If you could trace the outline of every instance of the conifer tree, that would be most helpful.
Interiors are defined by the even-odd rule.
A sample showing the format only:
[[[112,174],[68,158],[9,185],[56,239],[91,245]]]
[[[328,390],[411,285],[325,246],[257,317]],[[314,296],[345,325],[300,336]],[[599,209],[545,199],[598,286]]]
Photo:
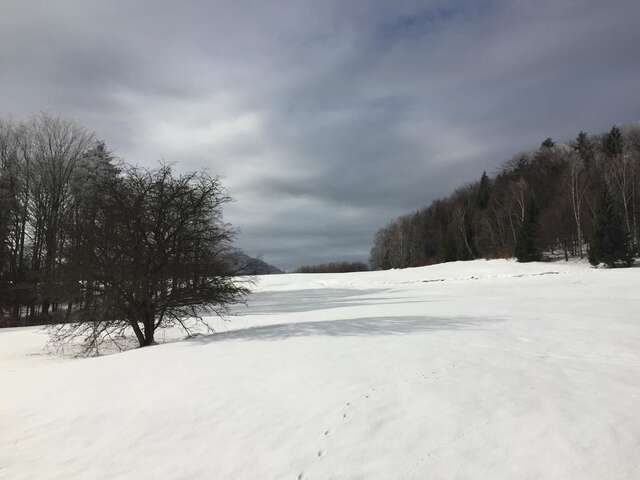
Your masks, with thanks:
[[[608,190],[604,188],[595,214],[593,230],[589,250],[589,260],[592,265],[597,265],[604,262],[608,267],[613,267],[620,263],[629,267],[633,261],[629,241],[629,237],[624,224],[624,221],[617,208]]]
[[[538,244],[539,214],[538,208],[533,198],[531,198],[527,206],[524,219],[519,230],[515,247],[515,256],[519,262],[530,262],[541,260],[541,255]]]
[[[555,147],[555,143],[552,138],[548,137],[542,142],[541,147],[543,148],[550,149],[554,147]]]
[[[482,209],[486,208],[489,202],[490,192],[490,182],[485,170],[481,177],[478,189],[477,200],[477,204],[478,208]]]
[[[603,142],[603,148],[605,152],[610,158],[614,158],[622,154],[624,146],[624,140],[622,134],[620,130],[617,126],[613,126],[609,133],[604,137]]]
[[[573,145],[574,150],[577,152],[580,158],[584,163],[587,170],[592,166],[595,154],[593,144],[589,138],[587,132],[581,131],[578,135]]]

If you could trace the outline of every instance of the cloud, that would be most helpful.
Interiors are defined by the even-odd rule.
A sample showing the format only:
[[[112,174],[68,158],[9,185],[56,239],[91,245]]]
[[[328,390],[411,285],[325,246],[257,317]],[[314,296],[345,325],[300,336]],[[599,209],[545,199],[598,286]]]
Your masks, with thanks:
[[[492,171],[513,153],[536,146],[547,135],[566,140],[582,129],[599,132],[612,124],[639,120],[640,60],[638,53],[640,6],[635,0],[603,2],[597,0],[355,1],[158,1],[138,2],[83,0],[51,2],[4,0],[0,20],[0,87],[3,97],[0,116],[22,116],[41,111],[68,116],[97,131],[118,154],[134,163],[152,165],[162,158],[184,169],[206,168],[222,176],[235,202],[228,207],[225,217],[241,230],[238,241],[248,252],[287,269],[308,262],[366,258],[374,231],[398,214],[410,212],[487,171]]]

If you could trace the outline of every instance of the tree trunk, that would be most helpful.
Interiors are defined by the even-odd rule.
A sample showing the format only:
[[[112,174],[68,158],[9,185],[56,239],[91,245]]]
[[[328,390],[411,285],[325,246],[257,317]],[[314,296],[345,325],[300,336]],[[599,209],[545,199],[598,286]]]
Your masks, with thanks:
[[[154,335],[154,331],[152,330],[147,333],[145,331],[145,335],[144,340],[142,347],[147,346],[154,345],[155,343]]]
[[[144,347],[145,345],[145,336],[139,326],[138,322],[135,319],[129,322],[136,335],[140,347]]]
[[[154,336],[155,330],[155,316],[152,309],[148,306],[144,316],[144,344],[141,346],[147,346],[155,344]]]

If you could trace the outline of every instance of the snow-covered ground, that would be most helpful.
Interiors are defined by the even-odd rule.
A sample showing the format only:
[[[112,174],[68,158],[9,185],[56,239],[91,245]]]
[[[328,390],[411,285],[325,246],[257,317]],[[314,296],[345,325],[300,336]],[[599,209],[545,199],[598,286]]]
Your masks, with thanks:
[[[97,358],[72,359],[43,354],[46,336],[37,329],[0,330],[0,478],[5,479],[405,479],[640,479],[640,269],[595,270],[579,263],[523,264],[498,260],[454,263],[414,269],[352,274],[292,274],[260,278],[249,305],[228,323],[216,322],[223,333]]]

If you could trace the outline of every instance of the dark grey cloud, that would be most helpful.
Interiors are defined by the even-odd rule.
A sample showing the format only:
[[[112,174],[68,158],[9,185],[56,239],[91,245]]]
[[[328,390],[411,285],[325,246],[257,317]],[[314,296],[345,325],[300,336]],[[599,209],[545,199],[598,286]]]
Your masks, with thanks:
[[[0,9],[0,115],[21,117],[41,110],[70,117],[95,130],[121,156],[135,163],[150,165],[162,158],[184,169],[205,168],[222,175],[234,201],[225,216],[241,230],[238,243],[250,253],[287,269],[303,263],[339,259],[365,259],[374,231],[395,216],[410,211],[495,168],[515,152],[533,147],[548,135],[567,140],[580,130],[601,131],[613,124],[640,120],[640,29],[640,3],[635,0],[550,0],[314,1],[156,1],[142,2],[75,0],[45,1],[4,0]]]

